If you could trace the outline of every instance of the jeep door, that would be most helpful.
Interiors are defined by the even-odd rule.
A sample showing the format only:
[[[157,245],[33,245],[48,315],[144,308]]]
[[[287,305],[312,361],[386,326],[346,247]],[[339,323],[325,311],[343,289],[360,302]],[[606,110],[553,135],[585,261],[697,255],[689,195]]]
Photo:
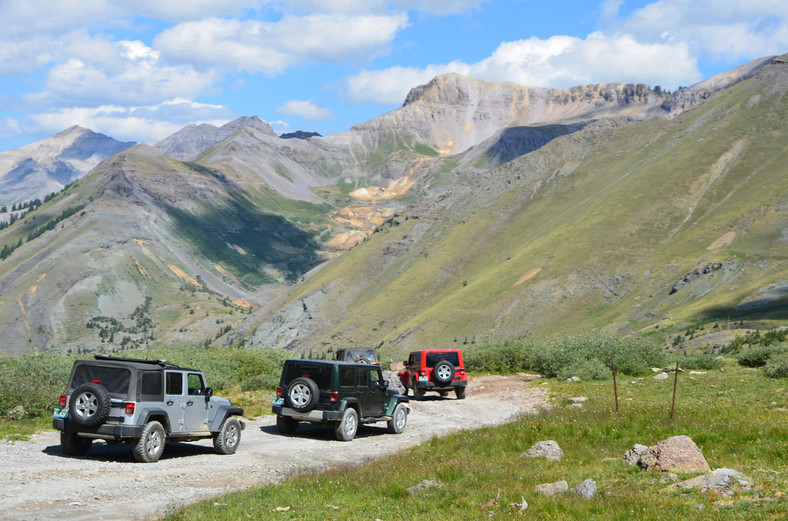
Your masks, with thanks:
[[[177,371],[165,371],[165,394],[164,401],[169,418],[170,424],[170,431],[173,433],[183,433],[184,431],[186,402],[184,392],[184,373]]]
[[[384,411],[386,394],[386,388],[383,384],[382,374],[378,366],[371,366],[369,367],[357,368],[357,388],[359,392],[361,407],[361,413],[362,417],[375,417],[383,415]]]
[[[205,433],[209,432],[207,420],[209,404],[205,396],[205,385],[202,374],[190,372],[186,374],[187,392],[185,399],[184,420],[184,431],[191,433]]]

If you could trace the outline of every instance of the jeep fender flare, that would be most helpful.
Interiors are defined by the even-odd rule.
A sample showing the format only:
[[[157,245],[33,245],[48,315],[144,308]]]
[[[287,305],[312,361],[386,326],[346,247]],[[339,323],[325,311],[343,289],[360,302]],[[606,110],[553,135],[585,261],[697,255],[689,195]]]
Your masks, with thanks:
[[[340,412],[344,412],[348,408],[352,408],[356,409],[357,413],[358,413],[360,418],[361,405],[359,400],[354,398],[347,398],[342,400],[341,401],[340,406],[338,410]]]
[[[410,411],[409,400],[407,397],[400,395],[394,395],[387,405],[385,412],[385,416],[392,416],[395,409],[397,405],[401,403],[405,404],[408,414]]]
[[[224,421],[230,416],[242,416],[244,412],[242,408],[233,406],[220,406],[213,419],[209,428],[212,433],[215,433],[219,431]]]
[[[166,433],[171,433],[171,427],[168,412],[163,409],[157,409],[145,409],[141,415],[140,414],[141,423],[144,427],[149,421],[155,420],[160,422],[164,428]]]

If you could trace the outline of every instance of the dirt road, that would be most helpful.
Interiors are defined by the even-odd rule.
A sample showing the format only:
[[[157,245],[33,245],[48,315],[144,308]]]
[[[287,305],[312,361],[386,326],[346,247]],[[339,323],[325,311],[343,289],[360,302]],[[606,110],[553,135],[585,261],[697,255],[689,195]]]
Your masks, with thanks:
[[[474,378],[469,382],[467,399],[441,398],[431,393],[426,401],[412,402],[406,430],[402,435],[388,434],[384,423],[361,427],[355,440],[348,442],[335,442],[332,427],[301,424],[295,436],[283,436],[278,433],[273,415],[248,419],[237,454],[229,456],[214,455],[211,440],[167,446],[160,462],[152,464],[136,463],[128,444],[111,446],[96,441],[86,458],[66,457],[60,449],[58,432],[52,431],[36,435],[28,442],[0,442],[0,520],[133,520],[159,517],[177,507],[224,493],[256,485],[276,483],[303,472],[324,470],[341,463],[362,464],[418,444],[428,439],[462,429],[499,424],[523,414],[533,413],[547,406],[544,389],[528,382],[529,376],[518,375],[507,377],[489,376]]]

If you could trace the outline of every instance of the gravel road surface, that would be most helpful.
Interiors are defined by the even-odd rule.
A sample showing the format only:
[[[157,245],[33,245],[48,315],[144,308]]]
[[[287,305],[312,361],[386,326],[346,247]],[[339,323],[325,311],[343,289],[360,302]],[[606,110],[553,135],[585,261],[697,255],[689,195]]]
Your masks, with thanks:
[[[387,434],[385,423],[362,426],[355,440],[348,442],[335,441],[332,427],[301,424],[294,437],[278,434],[274,415],[244,420],[246,425],[237,453],[229,456],[215,455],[211,440],[167,446],[160,461],[152,464],[136,463],[129,444],[108,445],[97,440],[85,458],[66,457],[59,446],[59,433],[53,430],[33,436],[29,442],[0,442],[0,520],[141,520],[161,517],[177,507],[229,492],[257,485],[277,483],[301,473],[328,469],[339,464],[364,464],[413,446],[431,438],[463,429],[499,424],[547,407],[545,390],[529,381],[534,379],[527,375],[485,376],[471,379],[466,400],[442,398],[431,392],[422,402],[411,401],[407,428],[402,435]]]

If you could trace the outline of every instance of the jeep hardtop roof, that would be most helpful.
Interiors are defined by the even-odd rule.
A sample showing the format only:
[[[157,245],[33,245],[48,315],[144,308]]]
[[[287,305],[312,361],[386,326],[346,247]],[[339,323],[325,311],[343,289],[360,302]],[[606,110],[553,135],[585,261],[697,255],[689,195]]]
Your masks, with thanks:
[[[300,359],[287,359],[284,363],[303,363],[333,365],[346,365],[363,367],[370,368],[368,367],[380,368],[376,365],[372,365],[365,363],[358,363],[346,361],[334,360],[322,360]]]
[[[74,364],[95,364],[99,362],[104,365],[115,367],[127,367],[131,366],[137,369],[147,370],[156,369],[168,369],[201,372],[201,370],[183,367],[170,363],[165,360],[154,360],[116,357],[105,355],[94,355],[94,360],[77,360]]]

